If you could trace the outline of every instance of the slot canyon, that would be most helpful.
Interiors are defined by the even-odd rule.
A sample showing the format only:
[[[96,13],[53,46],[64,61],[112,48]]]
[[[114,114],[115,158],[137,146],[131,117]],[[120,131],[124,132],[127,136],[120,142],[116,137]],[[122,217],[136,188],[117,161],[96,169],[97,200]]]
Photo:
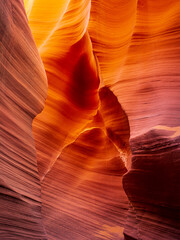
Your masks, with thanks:
[[[0,161],[0,240],[180,240],[180,2],[176,0],[43,0],[0,0],[0,127],[1,156]]]

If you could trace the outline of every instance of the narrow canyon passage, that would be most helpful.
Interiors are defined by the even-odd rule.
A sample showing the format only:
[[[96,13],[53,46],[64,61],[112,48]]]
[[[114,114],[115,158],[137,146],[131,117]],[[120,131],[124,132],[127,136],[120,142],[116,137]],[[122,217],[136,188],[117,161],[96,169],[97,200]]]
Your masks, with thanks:
[[[122,176],[127,171],[126,166],[128,157],[130,153],[129,146],[129,129],[128,120],[117,99],[111,91],[106,87],[102,87],[99,92],[100,98],[100,106],[98,112],[92,120],[75,140],[70,144],[64,148],[52,168],[47,174],[42,182],[42,215],[45,228],[50,239],[60,239],[123,239],[123,233],[128,207],[128,200],[122,185]]]
[[[180,238],[180,179],[180,97],[180,5],[178,1],[132,0],[19,0],[0,0],[0,123],[1,130],[0,181],[0,240],[149,240],[176,240]]]

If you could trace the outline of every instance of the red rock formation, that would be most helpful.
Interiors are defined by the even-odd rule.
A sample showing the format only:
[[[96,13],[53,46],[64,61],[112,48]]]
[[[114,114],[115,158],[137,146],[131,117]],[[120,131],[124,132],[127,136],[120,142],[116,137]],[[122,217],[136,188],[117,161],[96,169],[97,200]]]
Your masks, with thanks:
[[[108,138],[106,138],[104,132],[99,128],[93,128],[93,129],[85,131],[77,138],[75,142],[71,144],[64,149],[51,170],[46,176],[42,184],[43,213],[44,219],[44,223],[49,239],[101,239],[105,238],[116,239],[122,239],[123,233],[123,223],[127,208],[127,199],[122,187],[122,175],[126,170],[123,161],[119,158],[119,153],[116,148]],[[120,229],[114,233],[111,228]]]
[[[75,239],[123,239],[123,232],[126,239],[159,240],[176,240],[180,238],[179,213],[180,202],[179,185],[179,139],[180,109],[178,104],[180,91],[179,80],[180,70],[180,4],[176,1],[133,0],[129,1],[105,0],[24,0],[30,27],[37,46],[33,41],[21,1],[14,2],[2,0],[0,4],[1,10],[1,50],[2,100],[3,151],[2,160],[2,202],[7,208],[2,207],[2,224],[0,228],[2,239],[60,239],[64,240]],[[46,79],[36,46],[41,56],[48,80],[48,96],[44,107],[44,100],[46,96]],[[43,109],[33,122],[33,133],[35,140],[38,167],[37,167],[32,134],[32,119]],[[40,185],[37,170],[41,180],[42,196],[40,200]],[[42,227],[40,210],[42,200]],[[22,211],[17,210],[17,206],[22,208]]]
[[[39,171],[42,178],[44,177],[51,168],[64,147],[65,146],[70,143],[79,135],[83,128],[92,118],[96,113],[98,105],[98,96],[97,91],[99,83],[95,62],[91,49],[89,38],[86,33],[83,38],[76,44],[71,47],[65,55],[66,56],[53,58],[53,57],[43,59],[45,66],[51,67],[53,72],[50,70],[47,71],[47,75],[49,82],[49,89],[45,107],[42,113],[35,119],[33,127],[36,144]]]
[[[29,27],[25,11],[24,10],[22,1],[8,1],[2,0],[0,3],[0,66],[1,92],[1,149],[0,172],[0,239],[4,240],[7,239],[46,239],[44,228],[42,224],[41,209],[40,182],[37,167],[36,155],[32,133],[32,120],[43,108],[46,96],[47,86],[46,78],[43,66],[35,44]]]
[[[92,1],[92,11],[89,28],[94,50],[98,58],[104,84],[108,84],[117,97],[128,117],[130,126],[130,144],[132,152],[132,162],[131,169],[124,177],[124,188],[132,205],[128,217],[125,229],[126,239],[178,239],[180,235],[178,222],[179,215],[178,211],[180,204],[180,194],[174,189],[179,189],[180,182],[178,177],[180,169],[179,162],[179,139],[178,134],[172,134],[179,126],[180,120],[179,107],[177,103],[179,102],[180,87],[178,83],[180,71],[180,20],[180,7],[179,3],[171,1],[148,1],[122,1],[122,4],[116,5],[116,1],[107,2],[102,0],[100,5]],[[127,18],[128,11],[132,11],[131,17]],[[127,11],[123,10],[127,7]],[[112,9],[108,13],[108,9]]]

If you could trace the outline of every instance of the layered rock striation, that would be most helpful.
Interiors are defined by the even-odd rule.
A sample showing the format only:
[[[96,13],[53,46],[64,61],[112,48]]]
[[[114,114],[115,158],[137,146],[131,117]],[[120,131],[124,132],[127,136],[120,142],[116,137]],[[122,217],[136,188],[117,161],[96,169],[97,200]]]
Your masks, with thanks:
[[[175,1],[132,0],[128,1],[62,0],[24,0],[27,18],[22,1],[6,1],[2,0],[0,4],[1,18],[1,67],[2,130],[1,187],[1,218],[0,232],[3,239],[60,239],[64,240],[75,239],[79,240],[94,239],[176,240],[180,238],[179,214],[180,206],[179,182],[180,163],[179,148],[180,110],[179,106],[180,84],[180,4]],[[47,87],[46,76],[48,81],[48,92]]]
[[[33,239],[47,239],[42,221],[41,212],[41,202],[42,204],[40,181],[37,166],[36,153],[32,131],[32,121],[35,116],[42,111],[47,93],[47,81],[43,65],[41,60],[31,32],[29,27],[28,22],[22,1],[8,1],[2,0],[0,3],[0,81],[1,88],[0,95],[1,101],[0,105],[1,117],[1,147],[0,170],[0,239]]]

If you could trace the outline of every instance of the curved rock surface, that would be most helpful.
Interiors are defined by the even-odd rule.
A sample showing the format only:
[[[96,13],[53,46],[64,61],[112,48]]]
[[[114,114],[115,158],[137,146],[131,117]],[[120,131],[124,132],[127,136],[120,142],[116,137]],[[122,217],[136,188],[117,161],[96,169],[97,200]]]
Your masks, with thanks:
[[[0,239],[4,240],[7,239],[46,239],[46,235],[42,224],[41,209],[41,190],[39,177],[37,167],[36,153],[32,133],[32,120],[43,108],[47,90],[47,81],[44,69],[36,46],[31,33],[25,11],[23,5],[23,1],[9,1],[1,0],[0,5],[0,67],[1,91],[0,95],[1,99],[1,143],[0,176]]]
[[[122,160],[119,156],[119,152],[109,139],[105,137],[105,133],[99,128],[93,128],[93,129],[85,131],[77,138],[75,142],[71,144],[64,149],[51,170],[46,176],[42,184],[43,211],[44,221],[47,233],[50,239],[118,239],[123,239],[123,223],[127,208],[127,198],[122,187],[122,176],[126,169]]]
[[[2,137],[3,151],[1,161],[1,216],[0,233],[2,239],[42,239],[83,240],[87,239],[132,240],[176,240],[180,238],[179,224],[180,200],[179,188],[180,160],[179,149],[180,109],[179,105],[180,87],[180,4],[176,1],[132,0],[128,1],[120,0],[61,0],[24,0],[28,23],[22,0],[12,1],[2,0],[0,4],[1,18],[1,64],[0,69],[2,89]],[[39,53],[44,65],[46,76],[40,58]],[[46,75],[48,80],[48,93],[47,90]],[[32,130],[35,141],[33,143]],[[33,35],[33,39],[29,27]]]

